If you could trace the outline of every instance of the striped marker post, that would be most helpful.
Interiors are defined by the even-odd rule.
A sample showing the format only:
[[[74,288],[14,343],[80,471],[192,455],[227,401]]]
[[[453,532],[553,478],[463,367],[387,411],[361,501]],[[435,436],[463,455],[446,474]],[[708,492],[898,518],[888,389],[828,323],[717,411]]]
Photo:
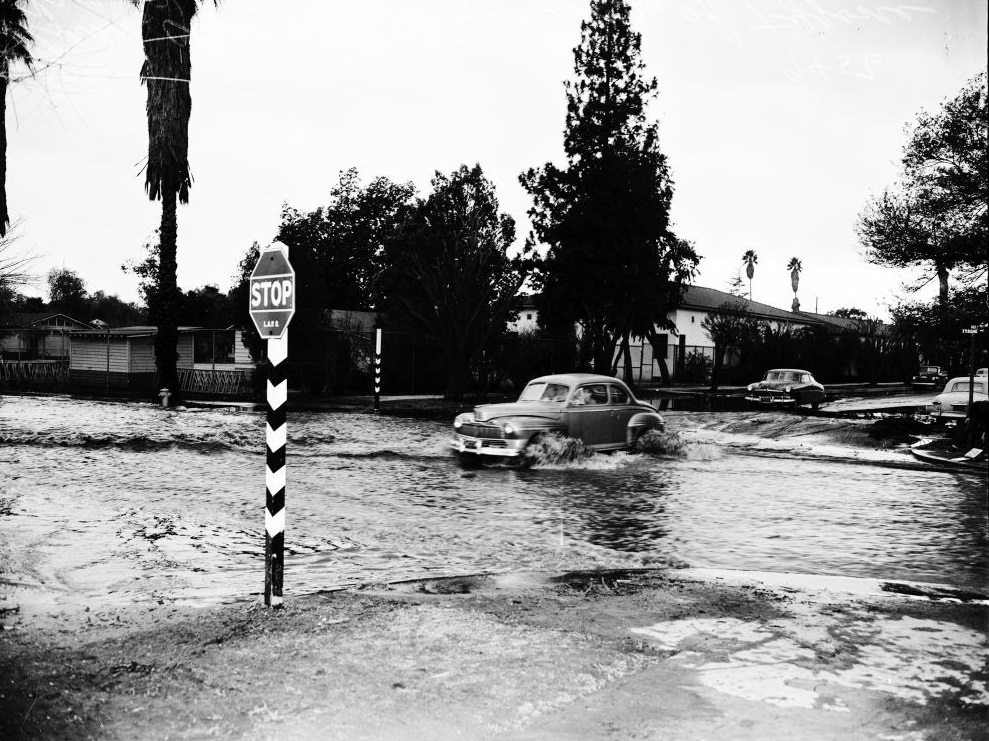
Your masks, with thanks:
[[[268,375],[266,390],[267,411],[266,430],[266,468],[265,472],[266,494],[265,527],[265,583],[264,602],[266,606],[279,607],[283,602],[283,592],[286,468],[287,418],[286,410],[287,394],[287,379],[288,331],[281,338],[267,339]]]
[[[375,354],[374,401],[374,411],[379,413],[380,409],[381,372],[382,352],[382,328],[376,328]]]
[[[288,260],[288,246],[275,241],[271,246],[262,250],[249,279],[249,313],[260,337],[266,341],[267,369],[266,399],[267,403],[266,428],[265,581],[264,604],[276,608],[282,605],[284,554],[286,468],[288,364],[288,325],[295,312],[295,272]]]

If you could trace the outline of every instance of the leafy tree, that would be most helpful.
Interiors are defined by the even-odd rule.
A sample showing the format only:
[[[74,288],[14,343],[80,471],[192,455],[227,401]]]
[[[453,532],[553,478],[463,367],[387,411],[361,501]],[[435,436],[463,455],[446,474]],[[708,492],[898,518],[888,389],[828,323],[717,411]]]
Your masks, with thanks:
[[[173,391],[173,403],[180,399],[177,369],[178,317],[181,295],[176,282],[177,264],[177,202],[187,203],[192,180],[188,160],[188,127],[191,110],[190,80],[191,76],[190,43],[191,22],[198,9],[199,0],[143,0],[142,36],[145,59],[141,71],[141,80],[147,87],[148,156],[145,171],[145,188],[150,200],[161,200],[162,206],[155,306],[151,316],[158,328],[155,338],[155,353],[159,382]]]
[[[924,270],[923,280],[913,290],[933,279],[938,279],[940,302],[948,302],[949,279],[953,273],[966,285],[973,285],[986,276],[985,247],[989,233],[986,194],[989,190],[989,138],[987,132],[986,75],[982,73],[971,80],[954,99],[945,102],[937,114],[921,112],[903,152],[900,181],[868,202],[855,226],[867,259],[874,264],[903,268],[914,267]]]
[[[792,304],[792,311],[799,312],[800,304],[796,294],[798,290],[800,273],[802,272],[802,264],[799,258],[792,257],[787,265],[787,269],[790,273],[791,280],[791,284],[794,294],[794,298]]]
[[[158,300],[159,292],[160,240],[158,239],[159,231],[155,230],[155,237],[144,244],[146,256],[141,262],[129,261],[121,266],[122,271],[132,273],[139,278],[138,287],[138,293],[147,308],[148,318],[152,324],[158,326],[160,321],[160,308]],[[181,298],[181,291],[177,294]],[[176,305],[176,314],[179,309]]]
[[[893,326],[898,335],[914,345],[926,361],[944,366],[951,371],[967,370],[970,338],[961,331],[974,326],[985,326],[989,299],[986,283],[961,287],[954,291],[949,304],[938,300],[931,302],[903,302],[890,308]],[[985,334],[983,330],[979,342],[983,359],[985,351]]]
[[[222,292],[216,285],[206,285],[202,287],[188,291],[183,296],[182,304],[179,316],[180,323],[184,325],[218,329],[229,327],[236,322],[236,313],[230,295]]]
[[[699,259],[691,244],[673,235],[669,221],[672,186],[665,157],[658,147],[658,124],[646,120],[645,107],[656,95],[657,81],[646,76],[640,51],[641,36],[630,29],[629,6],[624,0],[591,0],[590,19],[581,24],[581,43],[574,49],[574,80],[564,83],[568,103],[564,141],[567,166],[562,169],[550,163],[522,174],[519,179],[534,200],[529,212],[534,232],[526,242],[531,248],[537,240],[549,247],[533,274],[541,325],[564,337],[578,324],[598,372],[613,373],[616,344],[626,347],[629,335],[653,338],[657,326],[669,329],[668,313],[679,305],[685,285],[693,277]]]
[[[449,369],[446,397],[459,398],[468,386],[471,370],[494,338],[502,333],[513,312],[518,291],[529,274],[531,262],[527,252],[510,258],[508,254],[516,236],[513,218],[500,212],[493,185],[485,178],[479,165],[470,168],[463,166],[448,176],[437,172],[432,181],[432,193],[409,208],[400,233],[385,245],[385,270],[379,283],[381,306],[399,327],[405,321],[436,341]]]
[[[840,308],[828,313],[829,315],[843,318],[867,320],[868,316],[866,312],[857,308]]]
[[[84,282],[78,274],[71,270],[64,268],[53,268],[48,272],[47,281],[49,292],[49,301],[51,308],[78,319],[86,320],[82,315],[86,308],[86,302],[87,294]]]
[[[362,187],[357,169],[353,168],[340,173],[339,183],[331,190],[329,204],[309,213],[302,213],[285,205],[277,239],[290,247],[291,260],[306,259],[300,256],[305,252],[317,266],[317,273],[328,301],[320,309],[372,310],[373,306],[374,281],[383,268],[382,251],[384,243],[395,234],[401,210],[410,203],[415,193],[412,183],[396,184],[384,177],[376,177],[366,187]]]
[[[739,301],[726,301],[719,305],[716,310],[708,314],[701,322],[701,328],[705,330],[715,346],[715,354],[711,377],[711,390],[717,390],[720,372],[723,366],[726,353],[729,348],[757,336],[759,332],[759,323],[748,310],[746,304]]]
[[[19,0],[0,0],[0,237],[4,236],[10,223],[8,209],[6,190],[6,154],[7,148],[6,121],[6,96],[8,87],[11,81],[10,73],[12,65],[19,63],[31,68],[34,63],[30,48],[34,40],[27,28],[27,17],[21,8]]]
[[[759,260],[754,250],[750,249],[745,251],[742,260],[746,267],[746,272],[749,282],[749,300],[752,301],[752,280],[754,276],[755,266]]]
[[[105,322],[110,326],[126,326],[144,324],[147,320],[147,313],[133,303],[123,301],[115,295],[107,295],[103,290],[98,290],[86,297],[86,315],[90,320],[99,319]]]

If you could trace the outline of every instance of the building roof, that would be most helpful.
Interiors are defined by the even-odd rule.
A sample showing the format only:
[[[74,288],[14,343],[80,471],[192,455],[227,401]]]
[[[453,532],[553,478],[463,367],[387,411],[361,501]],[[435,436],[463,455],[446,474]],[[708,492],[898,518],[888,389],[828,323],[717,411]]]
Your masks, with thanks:
[[[122,337],[126,338],[149,337],[157,335],[157,326],[153,325],[134,325],[136,326],[82,330],[73,332],[73,337],[86,338],[93,338]],[[201,327],[189,326],[181,326],[177,328],[179,333],[186,334],[205,330]]]
[[[89,329],[91,325],[59,312],[14,312],[0,318],[0,325],[7,328],[28,329],[37,329],[51,320],[57,318],[61,318],[72,324],[70,328]]]
[[[791,312],[715,289],[695,285],[691,285],[686,288],[680,308],[700,310],[707,312],[716,311],[724,302],[731,302],[742,305],[756,318],[806,325],[818,325],[822,322],[813,316],[802,313]]]

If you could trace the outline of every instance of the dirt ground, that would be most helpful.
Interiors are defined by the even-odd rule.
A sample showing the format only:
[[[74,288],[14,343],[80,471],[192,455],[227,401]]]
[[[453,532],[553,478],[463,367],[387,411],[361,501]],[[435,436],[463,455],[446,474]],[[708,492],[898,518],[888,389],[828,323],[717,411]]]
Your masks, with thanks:
[[[904,694],[841,690],[801,710],[721,693],[713,697],[700,687],[684,657],[705,655],[708,667],[719,667],[739,647],[726,643],[736,626],[752,626],[791,638],[826,627],[803,647],[802,669],[833,672],[865,647],[879,622],[914,620],[923,632],[935,630],[926,623],[986,635],[986,604],[902,598],[828,599],[808,606],[799,590],[742,583],[716,583],[673,571],[572,574],[559,577],[472,577],[391,585],[291,599],[278,611],[250,602],[203,610],[158,604],[86,613],[80,622],[19,624],[15,614],[6,614],[0,638],[0,739],[288,738],[292,739],[417,738],[668,738],[751,738],[781,738],[801,727],[803,738],[984,739],[986,672],[965,672],[965,682],[919,702]],[[715,620],[720,630],[674,647],[655,640],[656,626]],[[845,703],[845,712],[831,712],[826,703]],[[918,681],[938,683],[928,671]]]

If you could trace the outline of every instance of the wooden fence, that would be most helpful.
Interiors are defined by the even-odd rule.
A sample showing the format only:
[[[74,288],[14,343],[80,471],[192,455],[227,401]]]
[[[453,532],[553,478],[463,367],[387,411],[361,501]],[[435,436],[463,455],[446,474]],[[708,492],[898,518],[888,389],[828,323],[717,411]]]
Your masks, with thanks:
[[[68,360],[42,360],[16,361],[0,361],[0,389],[37,390],[60,390],[64,388],[68,379]]]

